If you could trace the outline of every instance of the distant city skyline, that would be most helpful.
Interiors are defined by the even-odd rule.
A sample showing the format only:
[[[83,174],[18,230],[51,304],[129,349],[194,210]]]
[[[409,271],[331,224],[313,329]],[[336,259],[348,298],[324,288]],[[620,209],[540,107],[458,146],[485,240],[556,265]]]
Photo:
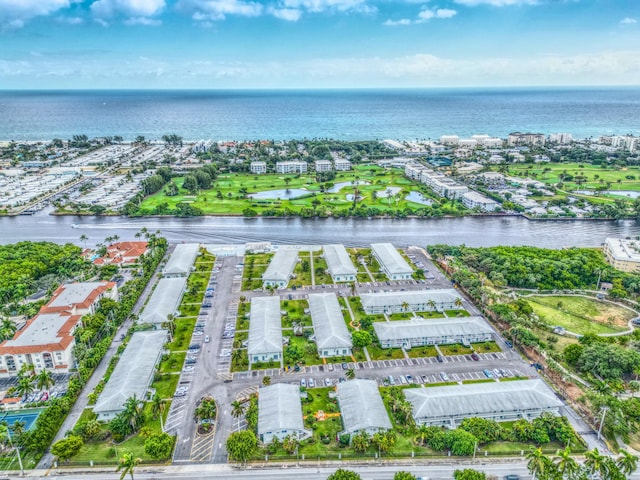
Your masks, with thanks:
[[[185,88],[198,89],[261,88],[350,88],[639,85],[640,79],[640,1],[629,0],[266,0],[0,0],[0,89]]]

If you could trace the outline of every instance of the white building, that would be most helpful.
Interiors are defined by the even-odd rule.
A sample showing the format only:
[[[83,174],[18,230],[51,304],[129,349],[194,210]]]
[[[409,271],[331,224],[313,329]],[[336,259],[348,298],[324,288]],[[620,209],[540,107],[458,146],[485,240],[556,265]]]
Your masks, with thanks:
[[[345,248],[342,244],[336,244],[332,245],[327,245],[323,247],[323,255],[327,264],[329,272],[334,282],[350,282],[356,280],[357,270],[353,264],[349,255]]]
[[[125,402],[134,396],[142,402],[147,399],[147,392],[153,380],[154,374],[163,353],[163,346],[167,339],[167,330],[162,330],[134,332],[124,352],[120,358],[108,381],[93,408],[99,421],[110,421],[124,410]]]
[[[295,173],[306,173],[308,167],[306,162],[302,161],[282,161],[276,163],[276,173],[284,174]]]
[[[558,415],[563,404],[545,384],[541,379],[504,382],[494,382],[426,388],[404,389],[405,398],[412,404],[412,414],[417,424],[431,426],[441,426],[456,428],[464,418],[476,417],[500,421],[516,421],[520,419],[533,419],[546,412]]]
[[[318,172],[325,172],[332,171],[332,162],[329,160],[317,160],[313,163],[315,164],[315,171]]]
[[[386,275],[389,280],[404,280],[411,279],[414,270],[411,267],[398,252],[391,243],[378,243],[376,244],[371,244],[372,252],[374,257],[378,262],[382,270]]]
[[[280,299],[276,296],[268,297],[255,297],[251,299],[250,320],[247,352],[249,361],[249,369],[254,363],[263,362],[270,362],[275,361],[282,362],[282,358],[283,343],[281,326]]]
[[[531,133],[513,132],[508,135],[508,145],[512,146],[517,145],[544,145],[546,141],[545,135],[540,133]]]
[[[319,357],[346,356],[351,356],[352,343],[351,336],[348,330],[336,295],[332,293],[324,293],[320,294],[309,294],[308,299]]]
[[[306,439],[312,435],[311,431],[304,429],[299,386],[283,383],[279,383],[260,389],[258,397],[258,435],[261,441],[266,444],[271,443],[275,437],[281,442],[287,437],[291,436],[300,440]]]
[[[263,161],[254,161],[250,163],[250,172],[254,174],[266,174],[267,172],[267,163]]]
[[[403,150],[406,148],[405,147],[402,143],[392,139],[384,139],[382,143],[389,148],[396,150]]]
[[[572,134],[568,133],[555,133],[549,135],[549,142],[551,143],[564,144],[569,144],[573,142],[573,139]]]
[[[200,245],[195,243],[191,243],[189,244],[178,244],[171,255],[162,272],[164,277],[186,277],[191,273],[196,257],[199,253]]]
[[[616,269],[626,272],[640,272],[640,241],[634,240],[629,240],[617,238],[606,238],[603,251],[608,262]]]
[[[356,379],[337,384],[337,396],[344,428],[342,433],[353,435],[358,433],[365,432],[370,436],[380,431],[390,430],[392,425],[378,389],[377,383],[373,380]]]
[[[297,250],[290,248],[280,247],[272,258],[267,268],[262,277],[264,288],[268,287],[285,288],[288,284],[293,272],[295,266],[297,262]]]
[[[492,212],[500,208],[500,204],[484,195],[474,191],[469,191],[462,196],[462,202],[464,206],[470,209],[478,208],[484,212]]]
[[[430,319],[416,318],[404,321],[380,322],[374,322],[373,326],[382,348],[402,348],[409,349],[420,346],[429,345],[461,344],[468,345],[472,343],[483,342],[492,340],[492,330],[486,322],[480,317],[452,317],[439,319]]]
[[[459,139],[458,135],[442,135],[440,138],[440,143],[444,145],[458,145]]]
[[[435,290],[420,290],[414,291],[365,293],[360,296],[362,305],[367,314],[388,314],[399,313],[407,311],[419,312],[432,311],[440,311],[457,309],[462,307],[462,299],[458,294],[455,289],[443,289]]]
[[[183,296],[186,290],[187,281],[187,277],[177,277],[173,278],[161,278],[158,282],[152,294],[139,317],[139,323],[144,323],[153,324],[159,326],[168,320],[169,315],[176,317],[180,315],[179,308]]]
[[[352,167],[352,165],[350,161],[345,159],[338,158],[334,158],[334,167],[336,171],[350,171]]]

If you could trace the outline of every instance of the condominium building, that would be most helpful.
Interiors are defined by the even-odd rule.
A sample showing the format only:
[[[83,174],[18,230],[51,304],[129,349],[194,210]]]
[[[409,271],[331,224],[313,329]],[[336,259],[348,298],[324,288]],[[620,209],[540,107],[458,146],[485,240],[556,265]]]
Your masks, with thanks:
[[[379,243],[377,244],[371,244],[372,253],[374,257],[378,262],[382,270],[389,280],[404,280],[411,279],[413,272],[412,267],[408,264],[391,243]]]
[[[617,269],[626,272],[640,272],[640,241],[615,238],[606,238],[604,245],[603,251],[608,262]]]
[[[295,173],[306,173],[308,168],[307,162],[302,161],[282,161],[276,163],[276,173],[284,174]]]
[[[254,161],[250,163],[250,172],[254,174],[266,174],[267,172],[267,163],[263,161]]]
[[[316,172],[325,172],[332,171],[332,162],[329,160],[316,160],[314,163]]]

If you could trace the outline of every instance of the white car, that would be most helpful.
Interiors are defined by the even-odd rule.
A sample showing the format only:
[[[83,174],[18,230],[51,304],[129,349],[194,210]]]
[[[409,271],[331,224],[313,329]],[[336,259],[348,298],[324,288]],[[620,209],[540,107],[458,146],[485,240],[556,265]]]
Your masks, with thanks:
[[[183,368],[183,372],[186,373],[192,372],[195,371],[195,367],[191,366],[187,366]]]

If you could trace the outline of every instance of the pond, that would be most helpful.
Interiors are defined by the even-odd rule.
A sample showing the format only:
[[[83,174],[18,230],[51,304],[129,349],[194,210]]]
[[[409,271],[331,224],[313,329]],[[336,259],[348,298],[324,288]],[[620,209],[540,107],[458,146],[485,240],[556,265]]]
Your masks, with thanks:
[[[359,181],[355,182],[341,182],[337,183],[331,188],[327,190],[327,193],[337,193],[343,188],[348,186],[351,187],[357,185],[369,185],[370,183],[366,181]]]
[[[412,191],[404,198],[407,200],[411,202],[426,205],[432,205],[433,201],[429,199],[424,197],[420,192]]]
[[[383,190],[376,193],[379,198],[386,198],[395,196],[397,193],[401,191],[401,187],[388,187]]]
[[[640,197],[640,191],[620,190],[607,190],[599,192],[601,194],[613,195],[622,196],[630,198],[635,199]],[[596,195],[597,192],[590,190],[574,190],[573,193],[585,195]]]
[[[279,189],[277,190],[271,190],[258,192],[253,194],[249,194],[248,197],[255,199],[286,199],[286,200],[299,198],[310,194],[309,190],[301,189]]]

